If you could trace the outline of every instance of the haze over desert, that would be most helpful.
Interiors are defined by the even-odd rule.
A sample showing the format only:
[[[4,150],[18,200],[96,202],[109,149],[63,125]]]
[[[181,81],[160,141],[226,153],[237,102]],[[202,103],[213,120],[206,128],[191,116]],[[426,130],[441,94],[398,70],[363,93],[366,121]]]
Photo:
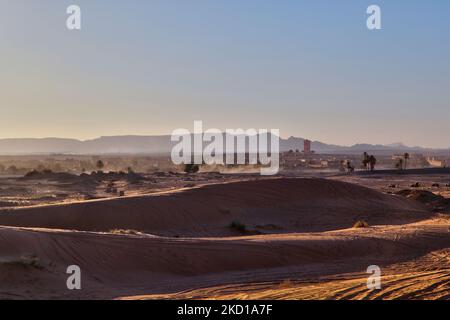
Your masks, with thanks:
[[[421,169],[420,174],[371,172],[346,173],[283,171],[276,176],[267,178],[251,173],[227,173],[211,172],[187,173],[176,171],[145,173],[104,173],[95,171],[91,174],[54,173],[48,170],[43,173],[28,174],[25,178],[4,177],[10,187],[2,190],[2,206],[0,210],[1,298],[9,299],[296,299],[448,299],[449,203],[448,169]],[[42,188],[51,188],[58,196],[44,195],[30,203],[8,202],[15,188],[16,197],[23,197],[23,181],[37,196]],[[67,267],[76,264],[82,271],[82,290],[67,290]],[[373,264],[382,269],[382,290],[367,289],[367,268]],[[90,197],[76,197],[72,189],[89,189]],[[420,178],[420,187],[409,188]],[[390,184],[393,180],[399,183],[394,187]],[[366,225],[356,227],[361,220]]]

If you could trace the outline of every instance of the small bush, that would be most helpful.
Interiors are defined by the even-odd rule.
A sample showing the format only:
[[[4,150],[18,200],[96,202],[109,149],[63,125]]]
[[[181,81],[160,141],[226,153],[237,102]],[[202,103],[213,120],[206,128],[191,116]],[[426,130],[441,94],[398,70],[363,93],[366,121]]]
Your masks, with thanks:
[[[360,220],[356,222],[353,226],[353,228],[368,228],[369,226],[369,225],[366,221],[362,220]]]
[[[195,173],[199,172],[200,168],[199,165],[193,164],[186,164],[184,167],[184,172],[189,174],[191,173]]]
[[[39,172],[36,170],[32,170],[28,172],[25,175],[26,178],[29,178],[34,177],[39,175]]]
[[[96,164],[96,167],[100,170],[98,171],[102,170],[105,166],[104,162],[102,160],[98,160]]]
[[[293,287],[294,285],[294,283],[289,279],[285,279],[287,280],[283,280],[279,285],[279,289],[288,289]]]
[[[238,231],[242,233],[245,233],[247,230],[246,225],[240,222],[235,220],[230,224],[230,228]]]

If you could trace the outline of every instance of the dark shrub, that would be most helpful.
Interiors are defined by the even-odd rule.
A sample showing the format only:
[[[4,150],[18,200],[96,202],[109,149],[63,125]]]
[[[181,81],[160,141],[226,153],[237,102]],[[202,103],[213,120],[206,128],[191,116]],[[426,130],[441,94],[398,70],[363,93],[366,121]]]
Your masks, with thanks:
[[[32,170],[25,174],[25,177],[28,178],[34,177],[39,175],[39,172],[36,170]]]
[[[184,172],[189,174],[192,173],[196,173],[198,172],[200,168],[199,165],[193,164],[186,164],[184,168]]]
[[[369,225],[366,221],[362,220],[358,221],[353,225],[353,228],[368,228],[369,226]]]
[[[247,229],[245,225],[245,224],[242,223],[236,220],[232,222],[229,227],[232,229],[233,229],[242,233],[245,233]]]

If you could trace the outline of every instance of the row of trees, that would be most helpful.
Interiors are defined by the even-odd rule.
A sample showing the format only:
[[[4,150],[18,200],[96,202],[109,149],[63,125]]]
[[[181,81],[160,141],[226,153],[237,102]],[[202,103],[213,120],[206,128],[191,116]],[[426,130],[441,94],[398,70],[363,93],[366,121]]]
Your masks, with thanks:
[[[396,168],[400,170],[406,170],[407,168],[407,163],[410,158],[410,157],[409,153],[405,153],[403,156],[403,158],[399,158],[397,163],[396,164]]]
[[[30,167],[18,167],[15,165],[13,165],[6,167],[2,164],[0,164],[0,173],[15,174],[22,174],[30,171]],[[56,163],[49,165],[45,165],[41,164],[37,165],[33,170],[40,172],[42,172],[46,170],[56,172],[62,172],[68,170],[62,166],[62,165],[58,163]],[[105,165],[105,164],[102,160],[98,160],[95,164],[95,167],[100,171],[104,169]],[[131,167],[128,167],[128,172],[132,171]],[[87,169],[82,169],[83,173]],[[90,167],[92,167],[92,164],[89,164]]]
[[[362,162],[363,166],[365,169],[366,170],[374,171],[377,161],[377,160],[374,155],[370,155],[366,152],[364,152],[363,157],[364,157]]]
[[[377,162],[377,159],[372,155],[370,155],[366,152],[364,152],[363,157],[363,162],[362,160],[363,167],[367,170],[373,171]],[[398,159],[398,161],[396,164],[396,168],[400,170],[406,170],[407,168],[408,161],[410,158],[410,154],[408,153],[404,153],[403,157]]]

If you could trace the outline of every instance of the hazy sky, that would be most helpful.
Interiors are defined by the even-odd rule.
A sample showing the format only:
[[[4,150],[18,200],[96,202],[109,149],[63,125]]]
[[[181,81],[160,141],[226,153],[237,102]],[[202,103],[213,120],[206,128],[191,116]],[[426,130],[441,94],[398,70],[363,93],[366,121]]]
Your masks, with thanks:
[[[450,0],[397,0],[393,1],[337,0],[178,0],[0,0],[0,138],[21,137],[71,137],[85,139],[105,135],[140,134],[168,134],[178,127],[192,129],[194,120],[203,120],[206,128],[280,128],[282,137],[297,136],[338,144],[403,142],[407,144],[450,148]],[[82,31],[66,30],[66,7],[76,3],[82,8]],[[382,31],[369,31],[366,26],[366,10],[369,4],[378,4],[382,11]]]

